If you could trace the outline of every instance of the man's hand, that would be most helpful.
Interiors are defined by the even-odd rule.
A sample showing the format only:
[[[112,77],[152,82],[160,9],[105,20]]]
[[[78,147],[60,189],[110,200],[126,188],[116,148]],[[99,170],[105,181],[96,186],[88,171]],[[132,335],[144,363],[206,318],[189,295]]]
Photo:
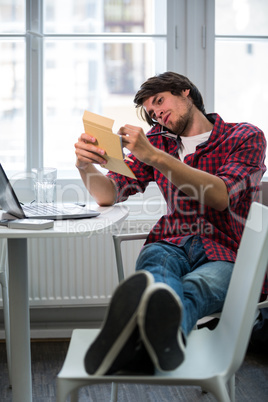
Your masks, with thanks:
[[[84,133],[78,138],[78,142],[74,144],[77,159],[76,166],[78,169],[85,170],[89,167],[90,164],[105,164],[108,162],[103,157],[105,154],[105,150],[102,149],[95,145],[96,139],[92,136],[86,133]]]
[[[122,136],[123,147],[125,147],[142,162],[146,163],[146,164],[150,165],[153,154],[158,150],[151,144],[144,133],[143,129],[139,127],[130,125],[127,124],[119,129],[118,134]]]
[[[95,145],[96,139],[88,134],[84,133],[78,138],[78,141],[75,145],[75,151],[77,159],[76,162],[76,166],[79,170],[82,179],[87,189],[99,205],[103,206],[112,205],[114,204],[116,197],[116,188],[114,182],[108,177],[107,177],[96,168],[93,164],[105,164],[107,163],[103,156],[106,151]]]

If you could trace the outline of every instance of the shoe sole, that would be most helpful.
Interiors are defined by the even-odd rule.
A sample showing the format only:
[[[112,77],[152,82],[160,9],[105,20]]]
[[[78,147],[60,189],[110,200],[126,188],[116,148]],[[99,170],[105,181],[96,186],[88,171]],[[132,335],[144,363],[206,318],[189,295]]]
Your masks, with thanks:
[[[138,318],[138,323],[142,339],[157,369],[162,372],[174,370],[183,362],[185,353],[185,347],[180,329],[182,317],[182,305],[181,301],[175,292],[167,285],[160,283],[156,283],[149,287],[145,292],[141,302]]]
[[[98,336],[90,346],[86,354],[84,361],[86,372],[91,375],[103,375],[107,373],[130,338],[137,324],[137,314],[142,296],[145,290],[154,280],[152,275],[148,272],[144,271],[140,271],[120,283],[116,289],[112,297],[103,326]]]

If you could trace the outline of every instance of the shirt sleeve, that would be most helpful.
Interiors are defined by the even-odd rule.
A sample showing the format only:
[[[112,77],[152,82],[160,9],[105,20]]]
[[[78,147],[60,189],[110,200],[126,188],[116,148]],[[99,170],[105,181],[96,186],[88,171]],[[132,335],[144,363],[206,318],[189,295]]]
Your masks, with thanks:
[[[264,162],[265,158],[266,142],[263,132],[246,124],[240,126],[238,130],[237,130],[228,141],[229,149],[226,159],[226,163],[223,164],[218,171],[217,174],[225,183],[227,187],[229,195],[229,204],[231,209],[235,209],[237,205],[242,203],[250,197],[253,202],[258,191],[261,179],[266,169]]]
[[[139,192],[142,193],[145,191],[150,181],[154,181],[154,173],[153,169],[149,166],[139,161],[133,154],[128,154],[129,158],[133,160],[133,162],[126,161],[126,162],[136,176],[137,180],[124,176],[120,174],[109,171],[107,174],[108,177],[114,181],[117,191],[117,195],[116,202],[121,202],[127,200],[130,195],[133,195]]]

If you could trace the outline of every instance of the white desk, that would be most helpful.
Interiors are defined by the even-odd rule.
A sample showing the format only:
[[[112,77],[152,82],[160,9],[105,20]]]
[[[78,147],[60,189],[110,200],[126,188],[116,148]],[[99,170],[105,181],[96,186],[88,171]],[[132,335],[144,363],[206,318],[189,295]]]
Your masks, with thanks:
[[[104,208],[100,207],[96,208],[102,213],[98,217],[89,219],[73,220],[55,221],[53,229],[43,230],[17,230],[0,227],[0,238],[6,238],[8,242],[9,284],[10,331],[11,351],[12,385],[12,398],[14,402],[32,402],[32,397],[31,358],[30,349],[30,331],[29,308],[28,281],[27,246],[27,238],[34,238],[59,237],[84,236],[89,236],[89,241],[92,234],[101,234],[107,230],[112,230],[115,226],[120,224],[128,215],[128,209],[120,205]]]

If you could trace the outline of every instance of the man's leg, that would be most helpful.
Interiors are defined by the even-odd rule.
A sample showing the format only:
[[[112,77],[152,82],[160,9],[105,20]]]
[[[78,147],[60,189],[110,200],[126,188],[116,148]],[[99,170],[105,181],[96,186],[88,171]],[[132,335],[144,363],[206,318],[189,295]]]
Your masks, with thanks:
[[[181,321],[183,308],[180,299],[174,290],[164,283],[155,283],[146,289],[142,298],[138,315],[138,322],[142,340],[156,368],[161,371],[168,371],[176,369],[184,360],[185,352],[185,340],[181,328]]]
[[[213,262],[208,262],[201,240],[198,236],[193,236],[181,247],[174,246],[163,242],[155,243],[144,247],[137,261],[136,269],[150,272],[154,277],[156,283],[147,288],[142,298],[138,316],[138,322],[143,341],[156,367],[161,371],[172,370],[179,366],[184,359],[186,337],[192,329],[198,319],[213,312],[220,311],[223,305],[232,272],[233,264],[219,261]]]
[[[174,245],[163,242],[154,243],[145,246],[141,252],[136,264],[136,270],[147,270],[154,276],[155,282],[161,282],[170,286],[177,294],[181,300],[183,308],[182,332],[187,336],[196,323],[197,320],[216,311],[221,311],[224,302],[230,279],[234,263],[218,261],[208,261],[204,251],[201,239],[197,236],[192,236],[183,247],[178,247]]]
[[[90,374],[110,374],[121,369],[127,368],[129,362],[132,369],[144,366],[144,361],[148,362],[148,373],[151,369],[151,361],[139,337],[139,331],[137,325],[137,315],[139,319],[139,327],[147,350],[156,367],[163,371],[175,369],[184,359],[185,337],[190,331],[198,318],[221,309],[227,290],[232,270],[233,264],[228,263],[210,262],[206,258],[200,237],[196,236],[189,239],[182,248],[163,242],[155,243],[144,247],[137,261],[137,274],[125,280],[116,290],[113,296],[108,310],[108,314],[99,335],[90,347],[85,357],[85,369]]]
[[[183,302],[185,314],[184,315],[188,318],[184,320],[185,333],[188,334],[193,328],[198,320],[206,316],[208,316],[216,312],[220,312],[222,310],[229,284],[234,264],[230,262],[222,261],[209,261],[183,277],[182,281],[184,292],[184,297]]]
[[[143,346],[141,341],[137,324],[137,316],[141,299],[145,290],[154,282],[153,276],[148,272],[140,272],[129,277],[120,283],[113,294],[103,325],[97,337],[88,349],[84,359],[85,368],[88,374],[95,375],[111,374],[124,368],[132,359],[132,363],[129,368],[135,370],[133,363],[139,364],[139,356],[142,355],[142,361],[140,369],[151,370],[152,363],[146,355],[146,349],[142,350]]]
[[[159,242],[146,245],[142,250],[136,262],[136,271],[142,270],[149,271],[153,276],[156,283],[163,283],[169,286],[177,293],[183,304],[184,300],[184,295],[182,279],[184,276],[191,272],[191,268],[186,251],[182,248],[165,242]],[[188,326],[186,320],[184,313],[182,329],[186,336]]]

